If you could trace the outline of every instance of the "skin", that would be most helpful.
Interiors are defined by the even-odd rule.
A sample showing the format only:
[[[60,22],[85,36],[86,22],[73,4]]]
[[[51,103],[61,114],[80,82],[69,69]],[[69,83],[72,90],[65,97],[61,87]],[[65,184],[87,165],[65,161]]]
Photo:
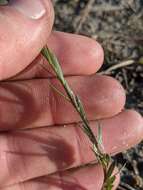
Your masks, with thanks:
[[[0,190],[37,190],[41,189],[46,190],[77,190],[100,190],[103,180],[103,173],[101,168],[98,164],[90,165],[84,165],[96,160],[90,148],[90,143],[79,127],[77,123],[80,119],[75,112],[70,104],[67,102],[54,91],[49,84],[50,82],[59,89],[63,90],[58,82],[54,77],[46,61],[39,54],[42,47],[46,44],[55,52],[61,62],[64,73],[69,83],[73,89],[81,98],[84,103],[89,120],[91,120],[91,126],[95,134],[97,134],[97,119],[100,121],[102,128],[104,149],[111,154],[115,154],[133,146],[141,141],[143,134],[143,119],[138,113],[132,110],[124,110],[125,98],[125,92],[121,85],[114,79],[110,77],[95,74],[103,64],[104,53],[100,45],[95,41],[85,37],[76,35],[58,32],[51,32],[54,15],[52,6],[49,0],[43,0],[46,12],[42,18],[35,20],[30,19],[14,9],[8,7],[0,8],[0,36],[4,36],[0,42],[0,78],[2,81],[0,87],[0,127],[1,131],[0,136],[0,164],[1,168],[0,177]],[[117,176],[114,188],[115,190],[119,182],[119,174]],[[43,70],[42,64],[48,68],[49,72]],[[20,25],[21,30],[17,30],[14,26]]]

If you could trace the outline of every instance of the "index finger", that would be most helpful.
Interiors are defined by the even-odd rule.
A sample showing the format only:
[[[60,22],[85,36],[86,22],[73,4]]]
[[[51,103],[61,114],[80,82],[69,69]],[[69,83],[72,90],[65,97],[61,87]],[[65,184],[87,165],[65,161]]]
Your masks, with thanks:
[[[68,76],[79,75],[89,75],[97,72],[102,65],[103,64],[104,54],[103,49],[100,44],[96,41],[87,37],[80,35],[54,31],[50,36],[47,42],[48,47],[54,52],[60,62],[64,75]],[[48,78],[53,77],[53,73],[51,68],[46,59],[41,55],[39,55],[29,66],[17,75],[11,78],[11,80],[17,80],[39,78]]]

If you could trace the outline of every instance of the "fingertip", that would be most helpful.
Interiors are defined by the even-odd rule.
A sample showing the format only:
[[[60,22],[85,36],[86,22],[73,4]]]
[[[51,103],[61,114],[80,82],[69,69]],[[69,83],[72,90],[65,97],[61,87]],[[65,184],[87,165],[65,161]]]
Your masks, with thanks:
[[[127,126],[129,127],[132,134],[132,138],[131,138],[133,141],[133,145],[137,144],[142,140],[143,134],[143,119],[141,115],[137,112],[134,110],[126,110],[126,117],[128,117]]]
[[[88,74],[93,74],[98,71],[101,67],[103,63],[104,59],[104,51],[101,45],[102,44],[100,44],[96,41],[92,39],[90,39],[90,45],[89,45],[90,47],[88,53],[87,51],[87,56],[91,58],[90,62],[91,61],[92,61],[91,64],[91,66]]]
[[[124,108],[126,100],[126,95],[125,91],[123,87],[120,83],[120,82],[115,79],[114,78],[109,76],[104,76],[106,77],[106,81],[104,82],[107,82],[108,89],[109,93],[108,96],[111,97],[111,101],[113,102],[109,102],[111,105],[110,110],[111,108],[112,113],[113,112],[111,116],[115,115],[121,112]]]
[[[105,119],[107,120],[102,120],[101,124],[103,124],[103,126],[107,126],[104,129],[104,144],[106,151],[112,154],[116,154],[120,152],[122,152],[136,145],[142,140],[143,134],[143,122],[142,118],[138,112],[131,110],[124,110],[113,118]]]
[[[100,111],[98,112],[103,114],[101,115],[96,113],[96,118],[98,118],[99,119],[104,117],[105,118],[113,116],[119,113],[123,110],[125,104],[126,98],[125,91],[121,84],[115,79],[111,77],[107,76],[96,75],[96,77],[93,76],[93,84],[90,84],[91,87],[92,85],[92,92],[95,92],[96,96],[91,96],[90,99],[91,102],[95,102],[95,98],[99,97],[98,104],[95,105],[95,108]]]
[[[86,55],[88,59],[87,64],[85,68],[85,72],[90,75],[93,74],[95,74],[101,67],[103,63],[104,59],[104,51],[101,45],[102,44],[100,44],[95,40],[87,37],[83,37],[85,41],[85,46],[86,50],[85,51],[85,55]]]
[[[65,75],[89,75],[97,72],[102,65],[103,64],[104,54],[103,49],[99,43],[92,39],[81,35],[72,34],[68,33],[60,32],[53,32],[51,36],[48,41],[48,45],[55,53],[59,59],[63,68]]]

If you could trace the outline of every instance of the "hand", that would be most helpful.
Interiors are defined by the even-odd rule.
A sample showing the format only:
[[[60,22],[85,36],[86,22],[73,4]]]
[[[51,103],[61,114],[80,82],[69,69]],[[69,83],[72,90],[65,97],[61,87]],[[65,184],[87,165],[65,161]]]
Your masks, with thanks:
[[[95,157],[90,148],[90,144],[86,137],[80,129],[78,125],[79,118],[73,107],[51,88],[50,82],[59,89],[63,90],[56,79],[51,77],[51,72],[47,62],[39,53],[42,47],[47,43],[50,48],[55,52],[61,62],[64,73],[69,83],[73,89],[81,98],[84,103],[87,114],[94,132],[97,133],[97,119],[100,120],[103,136],[103,142],[105,149],[108,153],[114,154],[136,145],[142,138],[143,134],[143,121],[140,115],[134,111],[128,110],[123,110],[125,102],[125,92],[119,83],[113,78],[96,74],[103,62],[103,51],[100,45],[95,41],[88,38],[76,35],[58,32],[51,32],[53,21],[53,11],[51,3],[47,0],[32,1],[24,0],[18,1],[16,0],[7,7],[0,7],[0,35],[1,39],[0,44],[0,76],[1,80],[8,79],[0,84],[0,126],[1,130],[0,139],[0,171],[0,190],[19,190],[23,189],[28,190],[60,190],[77,190],[100,190],[103,179],[102,169],[98,164],[88,166],[78,167],[94,161]],[[119,176],[116,177],[115,189],[119,181]],[[42,65],[46,66],[49,70],[49,72],[43,69]]]

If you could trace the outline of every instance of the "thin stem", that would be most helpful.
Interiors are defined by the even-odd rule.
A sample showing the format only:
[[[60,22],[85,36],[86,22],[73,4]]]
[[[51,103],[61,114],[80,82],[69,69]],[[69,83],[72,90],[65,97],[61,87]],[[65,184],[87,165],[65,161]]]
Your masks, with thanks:
[[[74,93],[65,79],[63,74],[62,69],[56,57],[48,48],[49,47],[44,47],[41,52],[51,66],[56,75],[57,79],[59,80],[63,87],[67,95],[68,99],[71,103],[77,112],[79,114],[82,121],[82,129],[88,137],[92,144],[93,144],[93,148],[92,149],[100,164],[102,165],[104,174],[104,182],[102,188],[102,190],[111,190],[116,177],[113,174],[113,172],[115,168],[115,163],[113,162],[111,162],[111,157],[107,154],[103,153],[103,152],[101,149],[101,142],[99,142],[90,127],[90,125],[88,119],[87,119],[83,104],[82,103],[79,97],[76,95]],[[101,137],[101,132],[99,129],[99,134]],[[102,137],[98,138],[101,139],[101,138]]]
[[[106,70],[99,73],[100,74],[107,74],[105,75],[111,74],[111,72],[117,69],[123,68],[130,65],[134,64],[136,62],[133,60],[126,60],[128,61],[124,61],[116,65],[111,66],[111,67]]]

